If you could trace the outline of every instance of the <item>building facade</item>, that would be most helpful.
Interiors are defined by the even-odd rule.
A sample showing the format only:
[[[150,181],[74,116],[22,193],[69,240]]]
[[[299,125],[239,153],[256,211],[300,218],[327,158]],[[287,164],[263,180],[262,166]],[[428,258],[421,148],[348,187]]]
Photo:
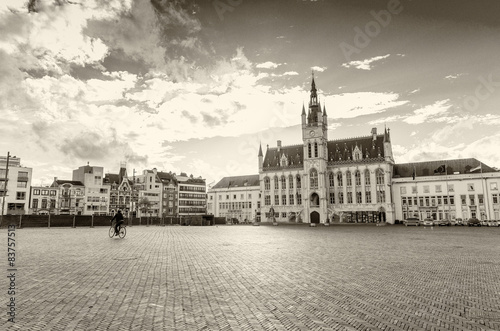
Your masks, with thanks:
[[[85,212],[85,187],[82,182],[69,180],[60,180],[54,177],[54,181],[50,187],[49,190],[52,195],[53,189],[56,189],[56,201],[53,213],[61,215],[83,215]],[[36,201],[36,191],[32,189],[33,197],[33,212],[37,211],[35,207]],[[45,206],[43,199],[43,193],[42,195],[41,206]],[[45,192],[47,190],[42,188],[41,192]],[[52,203],[50,205],[52,208]]]
[[[29,205],[29,198],[32,174],[32,168],[24,167],[21,164],[21,159],[16,157],[12,157],[9,155],[0,157],[0,185],[1,211],[2,215],[19,215],[28,213]]]
[[[170,173],[163,172],[157,172],[158,177],[161,183],[161,215],[166,218],[170,219],[178,216],[178,185],[177,180],[174,173],[168,172]]]
[[[176,177],[178,184],[178,215],[182,217],[198,215],[206,215],[206,204],[207,200],[206,189],[206,181],[200,177],[194,178],[192,175],[188,177],[185,173],[182,173]]]
[[[92,215],[105,216],[109,214],[109,208],[110,190],[109,185],[104,185],[104,171],[103,167],[95,166],[91,166],[87,164],[73,171],[72,180],[81,182],[85,187],[84,215]]]
[[[217,217],[225,217],[227,221],[236,219],[239,222],[247,222],[260,221],[260,202],[261,196],[259,176],[259,175],[234,176],[222,178],[218,183],[208,190],[207,199],[207,214]]]
[[[122,163],[118,174],[113,174],[107,173],[104,177],[103,183],[108,187],[110,193],[109,208],[109,214],[114,215],[120,209],[125,218],[133,217],[134,213],[134,206],[138,199],[138,191],[134,189],[134,181],[128,177],[125,163]]]
[[[465,159],[435,161],[400,164],[395,164],[392,182],[396,214],[396,219],[403,220],[408,217],[429,218],[436,220],[447,219],[451,220],[459,218],[466,220],[473,217],[484,220],[500,220],[500,173],[496,170],[473,158]]]
[[[329,140],[326,107],[321,108],[318,98],[314,78],[311,85],[308,113],[303,106],[301,115],[302,127],[302,145],[282,146],[279,140],[275,148],[268,147],[264,156],[260,147],[259,152],[259,166],[260,186],[262,193],[261,204],[263,208],[263,220],[272,221],[293,221],[309,223],[344,222],[394,222],[394,208],[391,197],[391,176],[394,163],[389,131],[385,129],[383,134],[377,134],[377,129],[373,128],[370,135],[352,138]]]

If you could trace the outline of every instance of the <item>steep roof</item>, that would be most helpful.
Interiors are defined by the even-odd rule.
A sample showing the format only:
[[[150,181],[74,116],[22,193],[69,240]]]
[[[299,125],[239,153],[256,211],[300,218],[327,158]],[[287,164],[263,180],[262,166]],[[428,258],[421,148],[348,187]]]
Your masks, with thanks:
[[[379,134],[373,140],[373,135],[343,139],[332,140],[327,142],[328,156],[328,164],[360,162],[366,162],[372,160],[383,161],[384,153],[384,134]],[[285,146],[272,148],[268,148],[263,163],[263,171],[290,168],[303,168],[303,162],[304,158],[303,151],[303,145],[294,145],[292,146]],[[353,161],[353,154],[355,150],[359,150],[362,154],[362,159],[358,161]],[[282,165],[281,161],[284,155],[287,160],[287,165]]]
[[[260,185],[259,180],[259,175],[257,174],[255,175],[233,176],[229,177],[225,177],[220,180],[217,184],[212,187],[213,189],[218,188],[244,187],[246,182],[247,186],[258,186]]]
[[[108,173],[104,175],[103,183],[107,184],[111,184],[115,183],[119,185],[121,184],[123,179],[122,174],[112,174]],[[133,182],[132,180],[127,178],[129,184],[133,184]]]
[[[446,170],[446,174],[453,174],[457,172],[461,174],[474,173],[481,173],[479,169],[471,172],[471,169],[477,168],[481,163],[482,173],[495,172],[499,172],[474,158],[467,158],[465,159],[441,160],[399,164],[395,164],[393,168],[393,178],[408,177],[412,177],[415,168],[415,177],[424,176],[431,176],[445,174],[445,168]]]
[[[51,187],[56,187],[60,186],[64,184],[70,184],[76,186],[84,186],[84,185],[81,181],[65,180],[61,180],[57,179],[52,183]]]
[[[177,180],[174,174],[165,172],[157,172],[157,176],[159,177],[162,182],[172,182],[176,185],[177,184]]]

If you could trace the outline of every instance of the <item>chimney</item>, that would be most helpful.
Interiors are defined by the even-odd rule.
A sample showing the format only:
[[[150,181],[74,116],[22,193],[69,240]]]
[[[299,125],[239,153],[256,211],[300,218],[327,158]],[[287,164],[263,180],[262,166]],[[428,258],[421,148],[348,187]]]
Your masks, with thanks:
[[[280,151],[281,147],[281,140],[278,140],[277,143],[277,147],[278,153]]]
[[[377,136],[377,128],[372,128],[371,133],[372,133],[373,141],[375,141]]]

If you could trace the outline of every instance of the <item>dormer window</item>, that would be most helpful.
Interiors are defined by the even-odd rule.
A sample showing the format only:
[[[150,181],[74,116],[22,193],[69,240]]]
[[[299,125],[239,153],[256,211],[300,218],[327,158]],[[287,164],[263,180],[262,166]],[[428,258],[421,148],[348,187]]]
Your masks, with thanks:
[[[288,166],[288,160],[286,156],[285,155],[284,153],[281,158],[280,163],[282,167]]]
[[[357,161],[362,160],[362,151],[357,147],[359,146],[356,146],[353,152],[353,160]]]

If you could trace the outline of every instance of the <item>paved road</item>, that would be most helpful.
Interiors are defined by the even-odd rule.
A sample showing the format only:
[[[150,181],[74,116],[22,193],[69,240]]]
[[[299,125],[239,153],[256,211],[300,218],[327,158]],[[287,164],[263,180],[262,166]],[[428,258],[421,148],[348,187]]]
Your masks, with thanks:
[[[9,278],[3,277],[1,323],[13,330],[500,330],[500,228],[432,228],[393,226],[337,226],[312,228],[301,226],[240,226],[209,227],[129,227],[127,237],[121,240],[107,238],[107,227],[86,228],[16,229],[16,324],[7,322]],[[2,243],[7,247],[7,229],[1,229]],[[7,261],[7,249],[3,248],[3,261]]]

